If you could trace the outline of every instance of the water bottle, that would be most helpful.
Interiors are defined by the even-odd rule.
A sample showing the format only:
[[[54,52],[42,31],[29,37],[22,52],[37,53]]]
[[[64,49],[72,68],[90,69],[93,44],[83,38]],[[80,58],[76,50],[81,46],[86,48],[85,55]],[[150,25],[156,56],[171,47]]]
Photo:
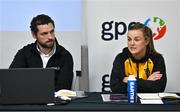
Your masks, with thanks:
[[[135,103],[137,99],[137,84],[136,79],[134,75],[129,75],[128,80],[128,89],[127,87],[128,93],[128,102],[131,103]]]

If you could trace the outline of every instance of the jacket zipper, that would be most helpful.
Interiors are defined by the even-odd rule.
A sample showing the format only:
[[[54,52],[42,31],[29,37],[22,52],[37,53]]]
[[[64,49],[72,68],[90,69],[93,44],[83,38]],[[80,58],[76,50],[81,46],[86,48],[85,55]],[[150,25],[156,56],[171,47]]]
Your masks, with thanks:
[[[137,79],[139,79],[139,63],[136,63],[137,73]]]

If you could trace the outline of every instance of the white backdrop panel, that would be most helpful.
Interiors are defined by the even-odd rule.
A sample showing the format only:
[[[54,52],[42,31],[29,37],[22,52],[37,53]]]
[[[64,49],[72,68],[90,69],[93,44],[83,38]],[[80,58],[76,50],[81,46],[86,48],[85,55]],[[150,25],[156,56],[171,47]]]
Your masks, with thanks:
[[[176,85],[179,85],[180,75],[179,76],[180,71],[180,67],[178,65],[180,62],[180,57],[179,59],[180,52],[179,47],[180,41],[179,39],[180,35],[179,31],[180,27],[180,1],[176,0],[88,0],[85,2],[86,6],[85,8],[86,14],[85,22],[87,27],[87,32],[89,51],[89,71],[90,87],[90,91],[101,91],[102,85],[102,76],[105,74],[110,74],[111,72],[113,61],[116,55],[121,52],[123,48],[127,46],[127,41],[126,34],[122,35],[119,35],[118,40],[113,39],[109,41],[104,41],[101,37],[102,26],[103,22],[108,22],[113,21],[112,30],[108,31],[114,35],[114,22],[123,22],[127,25],[133,21],[145,22],[146,18],[158,17],[162,18],[165,22],[167,29],[165,36],[159,40],[155,41],[155,46],[158,52],[162,53],[165,59],[166,64],[168,83],[167,81],[166,91],[180,91],[180,88]],[[122,31],[121,26],[118,30]]]

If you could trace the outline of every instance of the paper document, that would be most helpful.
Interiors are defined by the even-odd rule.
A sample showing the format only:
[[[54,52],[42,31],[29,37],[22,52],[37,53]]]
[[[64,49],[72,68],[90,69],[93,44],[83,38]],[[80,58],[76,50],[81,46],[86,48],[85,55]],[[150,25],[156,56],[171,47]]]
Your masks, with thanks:
[[[178,94],[172,93],[159,93],[159,95],[161,98],[174,99],[180,99],[180,96],[176,95]]]
[[[111,101],[110,98],[110,94],[101,94],[103,101],[108,102],[106,101]]]
[[[162,102],[160,95],[159,97],[158,93],[138,93],[138,95],[140,99],[141,104],[163,104],[163,100]]]
[[[150,99],[148,100],[153,99],[151,100],[156,99],[161,99],[161,97],[157,94],[159,93],[138,93],[138,95],[140,99],[146,99],[146,100]]]
[[[144,99],[140,99],[141,104],[163,104],[163,101],[160,99],[158,99],[152,100],[153,99],[149,100],[145,99],[144,101]]]
[[[55,93],[55,97],[61,96],[74,97],[76,96],[76,92],[74,91],[63,89],[60,90],[56,92]]]
[[[61,90],[60,90],[56,92],[55,93],[55,97],[67,96],[68,97],[74,98],[87,97],[87,94],[83,91],[74,91],[63,89]]]
[[[138,93],[138,96],[142,99],[159,99],[166,98],[169,99],[167,98],[172,99],[180,99],[180,96],[176,95],[178,94],[172,93]]]
[[[163,99],[180,99],[180,96],[176,95],[178,94],[172,93],[138,93],[138,95],[142,104],[163,104],[162,98]]]

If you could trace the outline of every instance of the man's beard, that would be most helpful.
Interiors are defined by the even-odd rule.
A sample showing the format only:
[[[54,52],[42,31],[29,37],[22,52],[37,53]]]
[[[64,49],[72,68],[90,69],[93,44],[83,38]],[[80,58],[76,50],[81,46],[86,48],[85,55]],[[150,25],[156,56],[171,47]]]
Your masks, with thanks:
[[[48,49],[52,49],[54,45],[54,41],[50,41],[52,42],[48,42],[44,43],[38,42],[41,47]]]

